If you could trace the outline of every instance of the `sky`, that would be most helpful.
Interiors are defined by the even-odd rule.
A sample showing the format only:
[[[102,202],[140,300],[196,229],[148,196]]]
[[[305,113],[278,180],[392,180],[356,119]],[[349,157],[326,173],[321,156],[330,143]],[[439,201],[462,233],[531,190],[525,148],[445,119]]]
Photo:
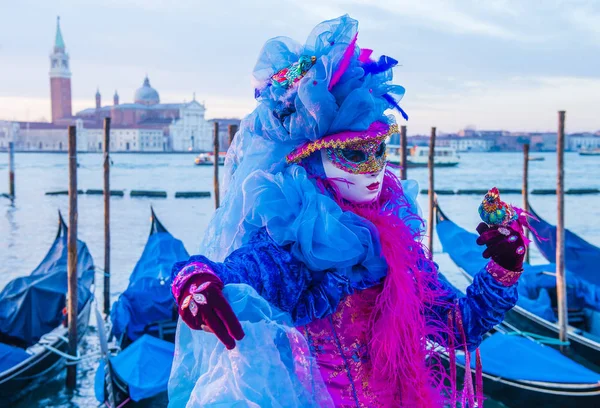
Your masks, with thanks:
[[[56,27],[56,16],[60,14],[62,33],[71,62],[73,111],[93,107],[96,88],[100,90],[104,104],[112,104],[112,95],[118,90],[121,103],[132,102],[134,93],[147,74],[153,87],[160,93],[161,102],[184,102],[194,98],[205,103],[208,117],[243,117],[255,107],[250,75],[264,41],[276,36],[287,36],[303,43],[312,28],[320,22],[346,13],[359,21],[359,46],[374,49],[374,54],[391,56],[400,62],[394,73],[394,82],[407,88],[401,104],[410,117],[407,125],[409,134],[427,133],[433,125],[441,132],[455,132],[466,127],[491,130],[528,131],[551,131],[556,129],[558,110],[567,110],[567,132],[598,131],[600,127],[600,0],[571,1],[563,0],[272,0],[61,0],[0,0],[0,120],[49,120],[50,111],[48,70]]]

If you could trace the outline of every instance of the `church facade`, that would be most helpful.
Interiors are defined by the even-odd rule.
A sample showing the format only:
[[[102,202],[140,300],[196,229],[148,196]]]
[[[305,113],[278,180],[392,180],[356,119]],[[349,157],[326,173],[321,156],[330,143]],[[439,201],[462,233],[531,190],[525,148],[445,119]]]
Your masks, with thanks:
[[[74,124],[77,129],[77,148],[81,151],[97,152],[103,150],[103,122],[106,117],[111,117],[111,151],[151,152],[168,151],[212,151],[212,128],[205,118],[206,108],[193,97],[192,102],[176,103],[161,103],[159,92],[151,86],[148,76],[133,96],[133,102],[121,104],[118,92],[114,93],[111,104],[102,105],[102,96],[98,89],[95,95],[95,106],[72,114],[70,55],[67,52],[60,25],[61,20],[57,19],[55,40],[50,59],[50,72],[51,122],[14,122],[11,126],[11,139],[15,141],[15,149],[23,151],[65,151],[67,147],[67,127]]]

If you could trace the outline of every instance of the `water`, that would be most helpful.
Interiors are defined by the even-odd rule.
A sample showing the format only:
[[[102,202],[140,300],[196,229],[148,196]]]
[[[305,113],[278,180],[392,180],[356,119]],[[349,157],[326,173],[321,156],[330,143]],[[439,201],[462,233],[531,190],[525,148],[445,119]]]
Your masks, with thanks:
[[[174,199],[175,191],[212,191],[212,168],[194,166],[192,154],[165,155],[113,154],[111,173],[111,189],[126,189],[126,197],[114,197],[111,204],[112,258],[111,298],[113,302],[127,286],[129,275],[142,251],[150,229],[150,205],[173,235],[182,240],[190,253],[195,253],[214,209],[214,199]],[[16,167],[16,201],[12,206],[8,199],[0,199],[0,288],[15,277],[27,274],[39,263],[55,237],[57,225],[57,210],[68,216],[68,196],[46,196],[44,192],[68,189],[67,154],[33,154],[17,153],[15,157]],[[477,188],[521,188],[522,156],[516,153],[472,153],[463,155],[459,167],[436,170],[436,189]],[[97,361],[92,359],[79,365],[79,388],[71,395],[63,390],[64,378],[57,378],[19,403],[17,407],[97,407],[93,392],[93,379]],[[600,245],[600,196],[566,196],[566,224],[573,231],[596,245]],[[79,214],[79,238],[86,241],[98,267],[103,267],[103,197],[82,195],[78,198]],[[570,152],[566,156],[566,188],[600,188],[600,160],[596,157],[582,157]],[[477,206],[482,198],[477,196],[439,196],[439,203],[447,214],[460,225],[473,228],[478,224]],[[79,154],[78,189],[101,189],[103,181],[101,154]],[[554,154],[544,153],[545,162],[530,162],[530,188],[554,188],[556,181],[556,163]],[[531,204],[540,215],[550,222],[555,222],[556,196],[530,196]],[[435,241],[436,260],[458,286],[464,285],[455,267],[444,254],[439,253],[440,243]],[[127,191],[132,189],[166,190],[169,194],[167,199],[130,198]],[[83,344],[85,355],[99,351],[95,330],[93,326]],[[0,155],[0,193],[7,191],[7,155]],[[427,169],[409,169],[409,177],[417,180],[424,189],[427,185]],[[102,300],[102,275],[98,272],[96,294]],[[507,195],[506,200],[521,205],[521,196]],[[533,250],[532,263],[542,262],[540,255]],[[420,195],[421,206],[426,205],[426,196]]]

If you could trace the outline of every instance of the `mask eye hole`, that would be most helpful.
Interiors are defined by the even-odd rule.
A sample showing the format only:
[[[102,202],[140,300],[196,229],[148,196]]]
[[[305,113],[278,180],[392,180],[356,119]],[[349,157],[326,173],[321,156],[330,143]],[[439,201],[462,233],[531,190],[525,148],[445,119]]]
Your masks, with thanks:
[[[375,154],[376,157],[379,158],[383,156],[385,154],[386,150],[386,143],[384,142],[382,142],[379,146]]]
[[[342,149],[338,151],[340,152],[342,157],[343,157],[348,161],[354,163],[359,163],[364,161],[368,158],[365,152],[361,150],[351,149]]]

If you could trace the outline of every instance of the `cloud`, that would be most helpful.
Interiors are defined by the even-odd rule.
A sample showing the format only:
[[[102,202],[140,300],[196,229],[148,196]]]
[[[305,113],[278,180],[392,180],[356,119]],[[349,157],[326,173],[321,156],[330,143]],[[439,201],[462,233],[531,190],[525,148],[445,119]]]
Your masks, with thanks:
[[[477,34],[506,39],[518,39],[522,37],[513,31],[479,16],[474,16],[457,6],[455,2],[439,0],[418,1],[406,0],[336,0],[337,4],[353,4],[368,5],[396,15],[403,18],[398,24],[407,24],[411,25],[418,24],[424,25],[433,30],[463,34]]]
[[[146,72],[165,103],[190,100],[194,91],[199,101],[205,101],[208,116],[244,116],[254,107],[250,75],[260,48],[268,38],[283,34],[302,42],[317,23],[347,13],[361,22],[359,44],[401,60],[394,81],[406,87],[407,93],[402,103],[411,116],[410,132],[426,132],[434,120],[442,130],[455,131],[467,123],[473,123],[480,127],[503,127],[509,130],[553,128],[556,109],[568,109],[569,125],[596,130],[600,125],[593,110],[597,103],[600,55],[596,50],[600,42],[600,9],[591,1],[451,0],[257,0],[250,2],[240,0],[206,1],[127,0],[60,1],[20,0],[2,5],[3,23],[0,27],[0,59],[10,63],[0,64],[0,119],[50,117],[48,69],[48,57],[54,36],[55,18],[59,13],[73,72],[72,85],[74,111],[93,106],[96,87],[100,87],[104,102],[109,103],[116,88],[123,102],[130,103]]]
[[[591,35],[596,45],[600,47],[600,12],[596,12],[590,9],[584,8],[579,9],[571,9],[567,14],[567,18],[576,29],[583,31],[587,34]]]
[[[520,77],[508,78],[501,83],[495,82],[481,83],[477,86],[464,86],[461,91],[456,91],[450,99],[446,93],[421,94],[417,101],[406,101],[403,105],[411,117],[408,125],[412,132],[424,133],[430,126],[437,126],[441,131],[456,132],[468,123],[476,123],[478,128],[486,129],[500,129],[514,131],[553,131],[556,126],[556,111],[567,110],[567,131],[572,132],[600,129],[600,123],[597,119],[597,96],[600,92],[600,78],[560,77],[543,77]]]

